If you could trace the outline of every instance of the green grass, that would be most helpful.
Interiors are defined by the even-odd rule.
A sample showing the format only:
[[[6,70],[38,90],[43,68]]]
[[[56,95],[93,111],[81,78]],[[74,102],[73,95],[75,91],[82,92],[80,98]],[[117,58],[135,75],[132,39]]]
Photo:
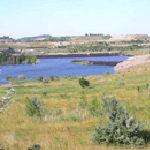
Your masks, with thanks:
[[[91,86],[83,89],[78,83],[78,78],[60,78],[53,81],[49,80],[49,83],[45,83],[35,80],[13,80],[13,85],[0,86],[0,96],[5,95],[5,91],[13,87],[16,91],[16,95],[14,96],[13,101],[6,110],[5,112],[0,114],[0,144],[3,144],[7,149],[14,150],[26,150],[28,146],[37,143],[41,145],[43,150],[59,149],[64,150],[73,150],[77,149],[81,150],[85,149],[90,150],[96,149],[107,150],[114,148],[111,146],[105,146],[101,145],[99,146],[91,144],[91,136],[93,128],[99,123],[104,125],[106,122],[106,118],[101,117],[93,117],[86,108],[85,110],[78,107],[79,102],[82,94],[86,97],[88,105],[95,98],[101,101],[102,95],[115,96],[121,103],[127,109],[131,115],[135,116],[138,120],[142,122],[144,126],[144,128],[150,130],[150,100],[146,86],[150,81],[150,70],[149,65],[143,66],[130,70],[127,72],[115,75],[97,76],[86,77],[87,80],[90,81]],[[25,109],[25,105],[26,97],[36,97],[44,103],[46,114],[44,119],[40,120],[36,118],[27,116]],[[138,85],[140,87],[140,91],[136,90]],[[45,97],[42,92],[46,92],[47,94]],[[113,149],[121,149],[120,147],[116,147]],[[150,148],[148,145],[147,149]]]

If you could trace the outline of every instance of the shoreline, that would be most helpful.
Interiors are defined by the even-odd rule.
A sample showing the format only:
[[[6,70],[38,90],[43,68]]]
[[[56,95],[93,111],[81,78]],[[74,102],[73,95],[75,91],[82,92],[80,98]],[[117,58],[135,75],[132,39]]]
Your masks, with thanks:
[[[118,63],[115,67],[115,71],[118,72],[123,72],[133,67],[135,67],[139,65],[150,63],[150,54],[146,55],[132,56],[127,59],[128,60]]]
[[[81,57],[79,56],[83,57],[87,57],[96,56],[94,57],[98,56],[96,57],[101,56],[127,56],[127,55],[120,53],[116,53],[117,52],[113,53],[79,53],[67,54],[69,53],[58,54],[54,53],[56,54],[47,55],[43,55],[39,56],[41,55],[37,56],[40,58],[38,59],[51,58],[61,58],[76,57]],[[111,66],[115,67],[119,62],[115,61],[111,61],[107,62],[108,61],[104,62],[106,61],[87,61],[86,64],[91,65],[98,65],[100,64],[106,66]],[[5,83],[0,83],[0,87],[1,85],[5,85],[7,86],[11,85],[11,84],[7,82]],[[73,63],[79,63],[80,61],[78,62],[77,60]],[[94,75],[89,75],[92,76]]]
[[[98,65],[107,66],[111,66],[115,67],[116,65],[117,64],[123,61],[92,61],[78,60],[73,60],[72,63],[77,64],[91,65]]]
[[[122,53],[116,52],[115,52],[111,53],[113,52],[107,53],[108,52],[104,53],[100,52],[98,53],[53,53],[46,55],[36,55],[38,59],[50,58],[54,58],[69,57],[84,57],[99,56],[117,56],[115,55],[119,56],[120,55],[128,56],[130,55],[126,55]]]

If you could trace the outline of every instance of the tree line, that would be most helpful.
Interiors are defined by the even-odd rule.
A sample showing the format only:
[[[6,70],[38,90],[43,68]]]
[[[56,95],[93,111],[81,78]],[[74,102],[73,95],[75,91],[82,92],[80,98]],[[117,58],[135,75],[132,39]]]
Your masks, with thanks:
[[[38,62],[37,61],[37,57],[34,55],[22,55],[24,54],[20,55],[17,55],[5,53],[0,53],[0,65],[12,64],[16,64],[29,63],[30,64]]]

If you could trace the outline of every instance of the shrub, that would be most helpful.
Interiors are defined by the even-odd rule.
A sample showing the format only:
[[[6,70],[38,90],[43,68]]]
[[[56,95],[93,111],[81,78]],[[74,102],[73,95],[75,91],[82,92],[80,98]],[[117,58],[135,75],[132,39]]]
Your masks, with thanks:
[[[137,86],[137,91],[140,92],[140,86]]]
[[[93,139],[92,139],[94,143],[99,144],[103,143],[110,144],[118,144],[129,145],[133,145],[137,146],[145,144],[146,141],[145,140],[142,134],[143,130],[138,122],[125,111],[120,105],[115,98],[111,99],[109,98],[105,98],[103,101],[103,105],[101,106],[105,109],[103,111],[108,114],[108,117],[109,121],[107,126],[105,127],[98,126],[95,130],[93,135]]]
[[[48,93],[45,91],[43,91],[43,96],[46,97]]]
[[[40,150],[41,148],[42,147],[38,144],[35,144],[33,145],[29,147],[28,146],[28,150]]]
[[[38,81],[43,82],[43,78],[44,79],[42,76],[37,79]]]
[[[43,78],[43,83],[48,83],[49,81],[49,79],[47,78]]]
[[[12,95],[16,94],[16,90],[12,88],[6,91],[7,95],[11,96]]]
[[[43,114],[44,110],[43,105],[36,97],[32,97],[34,98],[29,99],[31,98],[27,98],[26,107],[26,113],[30,116],[35,116],[41,118]]]
[[[5,79],[8,81],[9,81],[13,78],[10,76],[9,76]]]
[[[88,81],[83,77],[79,79],[79,85],[83,87],[83,88],[87,86],[90,86],[90,82]]]
[[[16,92],[14,89],[10,89],[6,91],[6,95],[2,97],[0,97],[0,113],[4,111],[12,101],[13,95],[17,93]]]

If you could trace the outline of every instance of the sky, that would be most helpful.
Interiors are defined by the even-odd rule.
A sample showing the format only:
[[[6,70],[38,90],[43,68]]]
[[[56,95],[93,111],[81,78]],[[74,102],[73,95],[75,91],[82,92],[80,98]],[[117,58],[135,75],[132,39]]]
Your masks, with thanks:
[[[18,38],[28,36],[36,36],[42,34],[49,34],[53,36],[70,36],[83,35],[86,33],[123,34],[146,33],[150,34],[150,0],[0,0],[0,36],[9,36],[14,38]]]

